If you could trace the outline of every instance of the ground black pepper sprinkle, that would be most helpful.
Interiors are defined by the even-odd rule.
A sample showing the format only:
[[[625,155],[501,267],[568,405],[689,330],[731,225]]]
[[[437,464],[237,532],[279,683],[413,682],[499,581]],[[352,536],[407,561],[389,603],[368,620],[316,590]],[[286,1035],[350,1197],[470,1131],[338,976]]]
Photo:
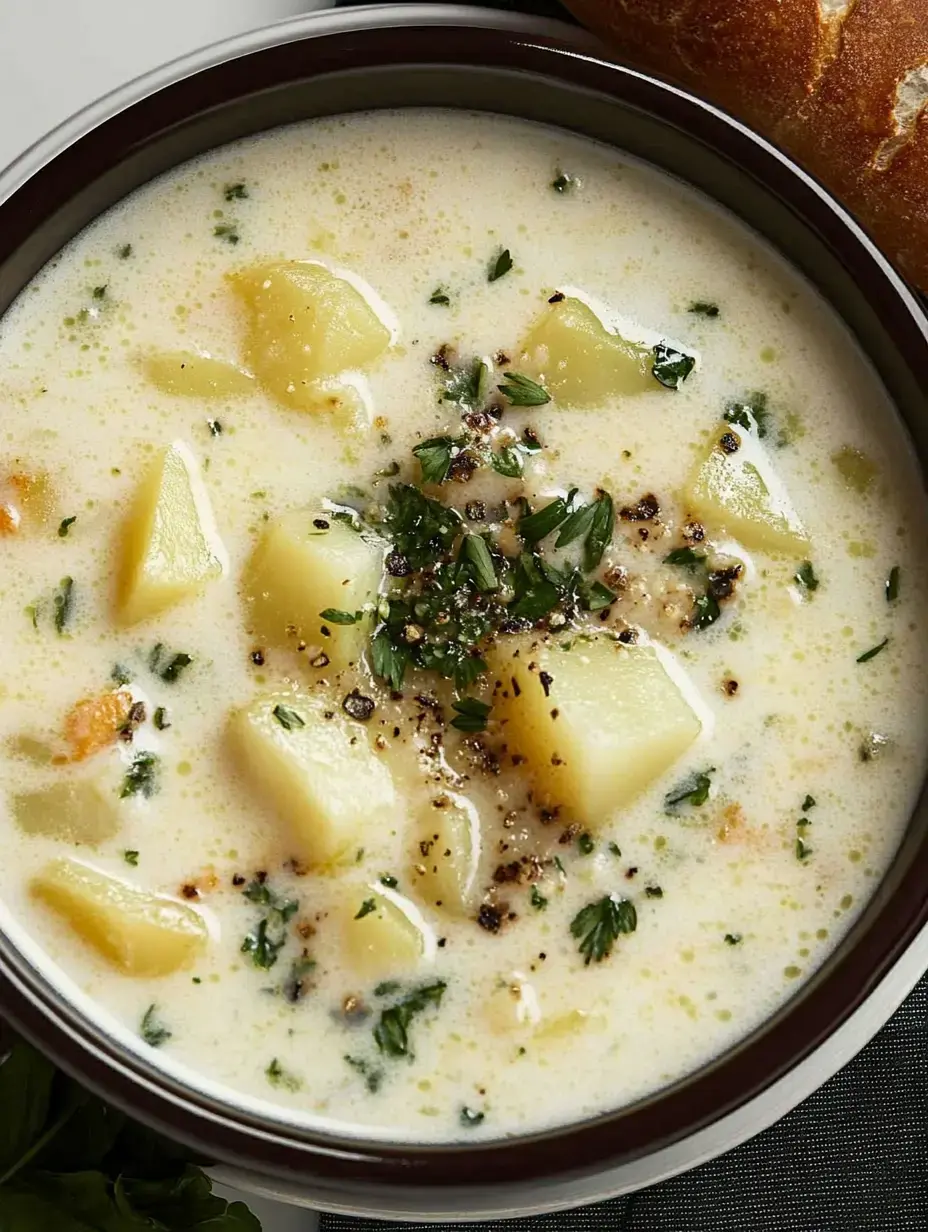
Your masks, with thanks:
[[[739,437],[734,432],[727,432],[719,439],[719,444],[723,451],[728,454],[732,454],[738,451],[741,445]]]
[[[621,509],[619,515],[624,521],[651,521],[660,514],[660,506],[658,500],[654,494],[648,493],[641,498],[634,506],[626,506]]]
[[[330,529],[330,523],[326,520],[322,518],[317,518],[313,520],[313,526],[317,529],[322,530],[326,530]]]
[[[263,666],[265,662],[265,657],[263,652],[260,648],[256,648],[251,653],[250,657],[253,664],[257,666]]]
[[[483,929],[494,934],[499,932],[502,924],[504,910],[498,907],[488,904],[483,904],[480,908],[478,913],[477,922]]]

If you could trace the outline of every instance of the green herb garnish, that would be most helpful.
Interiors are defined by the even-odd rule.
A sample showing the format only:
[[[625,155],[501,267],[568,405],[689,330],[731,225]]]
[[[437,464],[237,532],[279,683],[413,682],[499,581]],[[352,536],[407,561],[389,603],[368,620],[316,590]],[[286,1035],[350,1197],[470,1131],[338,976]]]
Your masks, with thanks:
[[[720,310],[717,304],[711,302],[698,300],[690,303],[687,311],[692,314],[699,315],[709,318],[717,318],[720,314]]]
[[[63,519],[59,525],[57,533],[59,538],[64,538],[68,536],[70,528],[77,520],[77,516],[75,515]]]
[[[735,946],[741,943],[742,939],[742,935],[740,934],[726,933],[724,937],[725,943],[731,946]]]
[[[223,194],[226,202],[248,199],[250,195],[246,184],[240,181],[225,185]]]
[[[123,853],[123,856],[126,863],[134,867],[138,865],[140,855],[139,851],[126,849]]]
[[[887,636],[878,644],[857,657],[856,662],[860,664],[868,662],[879,654],[888,645],[890,638]]]
[[[72,577],[66,577],[61,580],[59,588],[55,593],[53,598],[54,618],[54,624],[58,635],[64,635],[72,620],[73,616],[75,600],[74,595],[74,582]]]
[[[488,274],[488,282],[493,283],[509,272],[513,267],[513,262],[511,257],[510,250],[507,248],[500,252],[490,266]]]
[[[461,451],[462,441],[454,439],[449,436],[442,436],[429,439],[416,446],[412,451],[420,463],[423,483],[438,484],[443,483],[449,472],[453,458]]]
[[[749,396],[749,402],[730,402],[726,407],[724,414],[725,421],[738,426],[757,435],[761,440],[767,436],[770,415],[767,395],[761,392],[755,392]]]
[[[163,706],[158,706],[153,713],[153,722],[156,729],[162,731],[171,727],[171,723],[167,721],[167,709]]]
[[[900,566],[893,566],[885,583],[885,597],[888,604],[893,602],[899,597],[900,581]]]
[[[711,783],[711,777],[715,772],[715,767],[711,767],[704,772],[694,774],[684,780],[674,789],[664,797],[664,809],[670,812],[685,802],[695,807],[701,806],[708,800]]]
[[[498,473],[506,477],[515,478],[521,477],[523,473],[523,461],[519,449],[512,445],[507,445],[491,455],[490,459],[491,465]]]
[[[292,1073],[281,1066],[277,1058],[273,1058],[265,1070],[265,1075],[270,1085],[293,1092],[299,1091],[302,1087],[302,1080]]]
[[[595,849],[595,841],[589,833],[584,832],[579,835],[577,841],[578,849],[582,855],[590,855]]]
[[[328,623],[338,625],[345,626],[352,625],[359,622],[363,617],[363,611],[348,612],[344,610],[331,608],[327,608],[319,613],[320,618]]]
[[[548,899],[542,895],[537,885],[533,884],[531,888],[530,899],[531,906],[538,911],[545,910],[548,904]]]
[[[285,730],[290,731],[305,727],[305,721],[299,713],[286,705],[280,704],[276,704],[272,712],[273,716],[277,721]]]
[[[173,1033],[158,1018],[156,1004],[150,1004],[141,1021],[140,1034],[143,1040],[151,1047],[158,1048],[172,1038]]]
[[[221,223],[214,226],[213,231],[214,237],[222,239],[230,245],[237,245],[240,241],[240,236],[236,224],[231,224]]]
[[[354,917],[355,920],[359,920],[376,911],[376,900],[373,898],[367,898],[361,905],[358,911]]]
[[[136,755],[125,774],[120,794],[121,799],[139,795],[149,799],[158,789],[158,775],[160,763],[160,758],[155,754],[148,752],[143,752]]]
[[[651,370],[652,374],[658,382],[667,388],[677,390],[690,374],[695,366],[696,361],[694,357],[680,351],[662,341],[653,348],[653,362]]]
[[[480,1125],[485,1119],[485,1112],[474,1110],[467,1106],[462,1106],[459,1115],[459,1121],[464,1127],[473,1128]]]
[[[551,397],[546,389],[520,372],[505,372],[503,382],[497,387],[513,407],[534,407],[544,405],[551,401]]]
[[[383,1068],[373,1064],[365,1059],[345,1054],[343,1060],[353,1069],[363,1077],[367,1090],[372,1093],[376,1093],[380,1088],[385,1076]]]
[[[428,300],[428,304],[446,306],[450,304],[450,297],[445,293],[441,287],[437,287],[432,293]]]
[[[469,567],[471,575],[478,590],[485,593],[499,590],[499,582],[491,553],[485,540],[478,534],[466,534],[463,540],[460,551],[459,560],[466,563]]]
[[[809,794],[807,794],[804,799],[802,805],[802,811],[805,812],[816,806],[816,800]]]
[[[519,535],[526,543],[538,543],[563,524],[572,513],[572,498],[565,499],[558,497],[536,512],[523,515],[519,520],[517,529]]]
[[[441,1003],[446,987],[445,981],[436,981],[410,993],[394,1005],[382,1011],[373,1032],[379,1050],[390,1057],[410,1056],[408,1029],[414,1017],[432,1006],[438,1007]]]
[[[117,248],[117,255],[119,259],[124,260],[128,259],[132,254],[133,248],[131,243],[126,243]]]
[[[696,630],[701,631],[709,627],[721,617],[721,607],[716,597],[710,592],[696,598],[694,602],[694,611],[690,619],[691,626]]]
[[[388,874],[380,876],[380,883],[390,888],[396,888],[398,884],[398,880],[395,876]]]
[[[246,935],[240,948],[242,953],[251,953],[253,964],[260,969],[268,970],[276,964],[280,951],[287,942],[286,927],[299,908],[298,900],[285,898],[277,894],[266,881],[255,879],[241,892],[247,900],[266,909],[266,913]]]
[[[193,661],[192,656],[183,651],[165,657],[164,647],[162,643],[157,643],[149,655],[149,669],[167,683],[175,683],[179,676]]]
[[[663,563],[678,567],[694,570],[705,564],[706,558],[705,554],[697,552],[690,546],[684,546],[673,550],[663,558]]]
[[[466,697],[452,702],[452,707],[457,713],[451,724],[455,729],[468,733],[477,733],[486,730],[488,717],[492,708],[490,704],[485,703],[475,698]]]
[[[555,178],[551,183],[551,187],[554,191],[562,194],[573,191],[578,186],[578,180],[574,177],[562,171],[558,171]]]
[[[635,932],[637,925],[637,916],[633,903],[611,894],[584,907],[574,918],[570,926],[571,934],[578,940],[580,953],[584,956],[584,962],[587,966],[593,961],[599,962],[609,956],[619,935]]]
[[[442,401],[456,402],[463,408],[475,409],[481,400],[486,376],[490,370],[483,359],[477,358],[467,367],[461,367],[453,370],[449,373],[442,396]]]
[[[819,580],[816,575],[811,561],[803,561],[794,574],[794,580],[808,595],[817,590],[820,584]]]

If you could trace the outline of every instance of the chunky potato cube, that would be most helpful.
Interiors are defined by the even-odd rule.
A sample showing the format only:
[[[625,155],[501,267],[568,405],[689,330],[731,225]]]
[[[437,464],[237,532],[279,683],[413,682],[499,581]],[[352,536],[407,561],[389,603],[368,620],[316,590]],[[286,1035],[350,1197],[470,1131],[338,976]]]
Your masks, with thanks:
[[[350,281],[336,275],[319,262],[291,261],[260,265],[233,275],[232,283],[245,304],[247,315],[246,362],[265,388],[281,403],[296,410],[314,410],[320,401],[317,383],[350,369],[362,369],[371,364],[391,343],[390,332],[364,294]]]
[[[171,898],[146,891],[78,861],[65,858],[50,863],[31,883],[31,892],[63,917],[70,927],[111,963],[127,975],[144,978],[165,975],[186,966],[204,951],[208,937],[207,926],[200,914],[190,907]]]
[[[406,971],[435,956],[436,948],[434,933],[416,906],[407,898],[380,883],[358,887],[357,893],[347,895],[342,926],[342,932],[346,957],[349,964],[359,976],[373,979]]]
[[[712,531],[723,530],[749,549],[804,555],[809,547],[808,537],[783,485],[775,473],[763,447],[752,432],[737,426],[726,426],[719,428],[703,461],[699,464],[691,478],[687,494],[688,508],[694,517],[706,522]]]
[[[243,581],[248,623],[258,639],[283,646],[301,639],[313,647],[321,647],[336,668],[358,660],[370,627],[371,616],[363,612],[364,606],[375,600],[382,573],[383,548],[379,542],[364,535],[318,508],[291,511],[269,527],[247,566]],[[330,609],[351,618],[362,613],[353,623],[340,623],[321,614]]]
[[[69,842],[94,846],[115,835],[120,827],[119,797],[115,785],[98,776],[90,778],[68,778],[33,791],[16,794],[12,799],[12,811],[16,822],[25,833],[49,837]]]
[[[590,307],[578,299],[567,297],[548,308],[534,325],[523,343],[523,365],[536,374],[558,403],[565,407],[588,407],[598,405],[620,395],[632,395],[656,389],[657,385],[651,373],[653,359],[651,349],[628,341],[605,327]]]
[[[477,879],[481,849],[481,829],[479,817],[472,803],[463,796],[442,794],[429,803],[423,824],[417,832],[412,876],[416,894],[432,905],[451,915],[466,916],[472,913],[479,890]]]
[[[575,641],[570,650],[523,640],[502,642],[489,663],[496,682],[493,715],[502,722],[502,736],[508,749],[525,757],[542,799],[569,809],[569,817],[592,829],[607,824],[618,808],[628,803],[664,772],[685,752],[701,732],[701,721],[663,665],[653,646],[626,646],[603,637],[587,642]]]
[[[207,583],[220,577],[227,569],[227,554],[216,529],[213,515],[195,458],[183,443],[177,440],[163,452],[140,488],[124,532],[123,552],[118,601],[119,618],[128,625],[148,618],[199,592]]]
[[[261,697],[232,716],[230,727],[233,751],[254,789],[288,824],[292,846],[287,852],[314,866],[330,866],[365,844],[365,833],[388,822],[396,805],[391,773],[371,748],[363,726],[347,717],[336,700],[316,694],[280,693]]]
[[[254,392],[256,382],[253,376],[230,362],[204,354],[180,350],[153,353],[143,358],[143,369],[147,379],[161,391],[172,395],[202,399],[225,399],[239,397]]]

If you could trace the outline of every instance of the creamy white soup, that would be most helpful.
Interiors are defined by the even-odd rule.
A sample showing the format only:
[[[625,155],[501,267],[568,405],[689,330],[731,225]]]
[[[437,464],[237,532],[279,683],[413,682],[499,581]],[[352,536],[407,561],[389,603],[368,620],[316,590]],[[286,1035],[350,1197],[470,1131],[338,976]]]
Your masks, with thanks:
[[[295,1118],[421,1141],[514,1134],[616,1108],[685,1076],[733,1045],[796,993],[837,944],[890,864],[924,770],[926,557],[923,494],[913,459],[881,387],[831,310],[752,235],[677,183],[590,142],[505,118],[424,111],[359,115],[297,125],[221,149],[146,186],[77,237],[25,290],[0,326],[0,815],[4,917],[41,947],[49,971],[154,1060]]]

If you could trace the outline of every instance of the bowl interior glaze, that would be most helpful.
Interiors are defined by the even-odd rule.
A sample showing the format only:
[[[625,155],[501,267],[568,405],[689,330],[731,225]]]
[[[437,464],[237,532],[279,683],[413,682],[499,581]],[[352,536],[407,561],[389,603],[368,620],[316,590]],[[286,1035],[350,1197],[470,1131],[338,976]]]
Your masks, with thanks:
[[[202,57],[204,68],[175,80],[171,69],[120,95],[100,122],[40,166],[0,204],[0,313],[50,257],[99,214],[150,178],[213,147],[268,128],[310,117],[372,109],[423,106],[497,112],[555,125],[618,147],[699,189],[746,222],[797,267],[839,312],[876,368],[907,427],[924,472],[928,448],[928,337],[925,319],[915,300],[861,231],[821,189],[772,148],[731,119],[668,85],[594,58],[585,37],[542,24],[538,34],[497,22],[491,29],[460,10],[448,10],[440,25],[415,16],[391,25],[390,10],[376,9],[361,19],[299,24],[295,33],[237,41],[235,55]],[[896,859],[859,921],[817,975],[762,1028],[711,1065],[630,1108],[564,1129],[475,1146],[396,1146],[327,1136],[258,1118],[184,1087],[89,1024],[0,934],[0,1004],[11,1021],[66,1068],[123,1108],[216,1158],[322,1190],[333,1181],[356,1189],[360,1205],[395,1186],[432,1192],[591,1176],[679,1141],[743,1104],[792,1069],[860,1006],[928,921],[924,871],[928,865],[928,806],[923,792]]]

